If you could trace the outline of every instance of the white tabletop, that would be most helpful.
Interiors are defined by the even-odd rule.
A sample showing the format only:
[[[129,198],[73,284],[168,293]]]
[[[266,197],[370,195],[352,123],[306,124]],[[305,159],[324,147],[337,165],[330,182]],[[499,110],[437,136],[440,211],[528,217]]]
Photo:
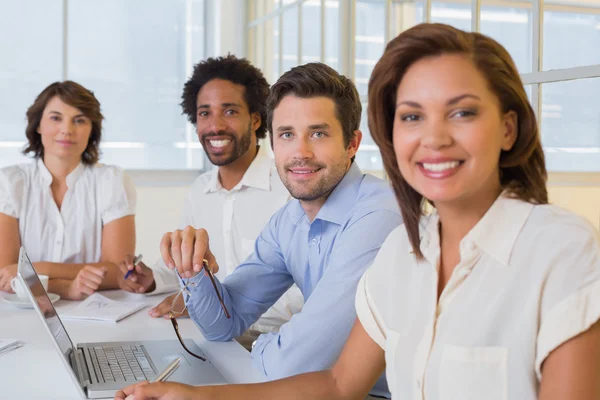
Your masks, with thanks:
[[[18,309],[0,299],[0,339],[19,339],[25,343],[23,347],[0,356],[0,399],[58,399],[65,400],[81,398],[41,322],[34,309]],[[177,339],[170,321],[162,319],[155,319],[148,316],[147,307],[117,323],[78,321],[62,321],[75,345],[80,342],[150,340]],[[180,331],[184,338],[192,338],[211,360],[229,383],[244,383],[262,381],[261,375],[253,368],[249,352],[236,342],[210,342],[205,340],[198,329],[190,319],[178,319]],[[137,301],[143,301],[150,306],[159,302],[165,296],[156,296],[150,297],[118,291],[109,291],[101,293],[114,299],[133,299]],[[74,302],[60,300],[55,305],[59,314],[66,308],[73,306]]]

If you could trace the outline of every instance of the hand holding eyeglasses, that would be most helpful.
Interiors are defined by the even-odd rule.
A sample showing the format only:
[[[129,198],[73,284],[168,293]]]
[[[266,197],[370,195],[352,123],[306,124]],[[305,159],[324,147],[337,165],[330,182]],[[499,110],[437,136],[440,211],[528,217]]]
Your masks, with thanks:
[[[217,272],[219,268],[214,256],[209,249],[209,239],[208,234],[205,229],[196,229],[190,225],[181,230],[176,230],[165,234],[161,240],[160,249],[162,258],[166,265],[171,269],[176,269],[179,274],[182,278],[191,278],[203,270],[203,260],[206,259],[210,269],[213,274]]]
[[[170,310],[168,315],[180,343],[189,354],[205,362],[205,358],[189,350],[181,336],[176,318],[184,314],[187,308],[183,294],[191,297],[197,283],[189,279],[203,271],[210,280],[215,294],[227,319],[231,318],[214,278],[213,273],[218,271],[218,266],[215,259],[208,246],[209,240],[206,230],[188,226],[183,230],[178,230],[165,234],[162,239],[160,248],[163,260],[170,269],[175,269],[182,283],[182,287],[179,293],[173,298]]]

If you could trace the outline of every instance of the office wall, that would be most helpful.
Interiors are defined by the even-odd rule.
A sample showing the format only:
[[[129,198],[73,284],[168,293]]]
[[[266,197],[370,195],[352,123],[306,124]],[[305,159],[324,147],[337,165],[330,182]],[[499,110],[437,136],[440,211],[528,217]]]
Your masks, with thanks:
[[[183,186],[137,186],[138,202],[138,210],[136,219],[137,233],[137,250],[142,253],[146,262],[153,262],[160,257],[159,244],[163,233],[178,228],[182,212],[182,205],[189,187]],[[587,218],[598,229],[600,222],[600,187],[580,187],[556,186],[549,189],[550,199],[552,203],[571,210]]]
[[[160,256],[159,246],[162,235],[166,232],[179,228],[184,200],[188,192],[188,186],[137,186],[137,193],[136,235],[137,241],[137,251],[143,254],[145,263],[154,263]]]

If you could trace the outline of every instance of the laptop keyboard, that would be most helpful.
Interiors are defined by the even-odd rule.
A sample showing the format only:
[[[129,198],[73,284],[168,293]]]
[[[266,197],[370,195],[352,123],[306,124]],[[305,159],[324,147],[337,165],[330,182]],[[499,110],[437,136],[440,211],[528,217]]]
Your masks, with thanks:
[[[130,346],[120,346],[116,347],[112,346],[103,347],[99,346],[89,348],[89,352],[96,375],[100,382],[133,382],[153,379],[155,374],[143,350],[141,345],[132,345]]]

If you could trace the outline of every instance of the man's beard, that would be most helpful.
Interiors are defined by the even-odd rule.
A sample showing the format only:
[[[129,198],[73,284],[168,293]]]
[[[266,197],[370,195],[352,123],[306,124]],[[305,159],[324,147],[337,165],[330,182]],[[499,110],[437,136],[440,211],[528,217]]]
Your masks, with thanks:
[[[206,154],[212,164],[218,166],[224,166],[232,163],[235,161],[248,151],[251,143],[252,134],[251,123],[249,123],[247,132],[240,137],[238,142],[238,138],[236,135],[226,131],[210,132],[203,135],[201,139]],[[212,155],[210,152],[206,151],[207,146],[204,145],[212,137],[226,137],[230,140],[233,148],[228,158],[221,158],[226,155]]]
[[[347,169],[345,163],[333,165],[328,168],[324,165],[319,163],[306,163],[295,161],[285,165],[282,172],[278,167],[278,172],[282,181],[287,189],[294,198],[299,200],[308,202],[316,200],[324,196],[328,196],[344,177]],[[304,185],[301,183],[288,181],[289,168],[308,167],[314,170],[318,170],[326,172],[315,183],[310,186]]]

